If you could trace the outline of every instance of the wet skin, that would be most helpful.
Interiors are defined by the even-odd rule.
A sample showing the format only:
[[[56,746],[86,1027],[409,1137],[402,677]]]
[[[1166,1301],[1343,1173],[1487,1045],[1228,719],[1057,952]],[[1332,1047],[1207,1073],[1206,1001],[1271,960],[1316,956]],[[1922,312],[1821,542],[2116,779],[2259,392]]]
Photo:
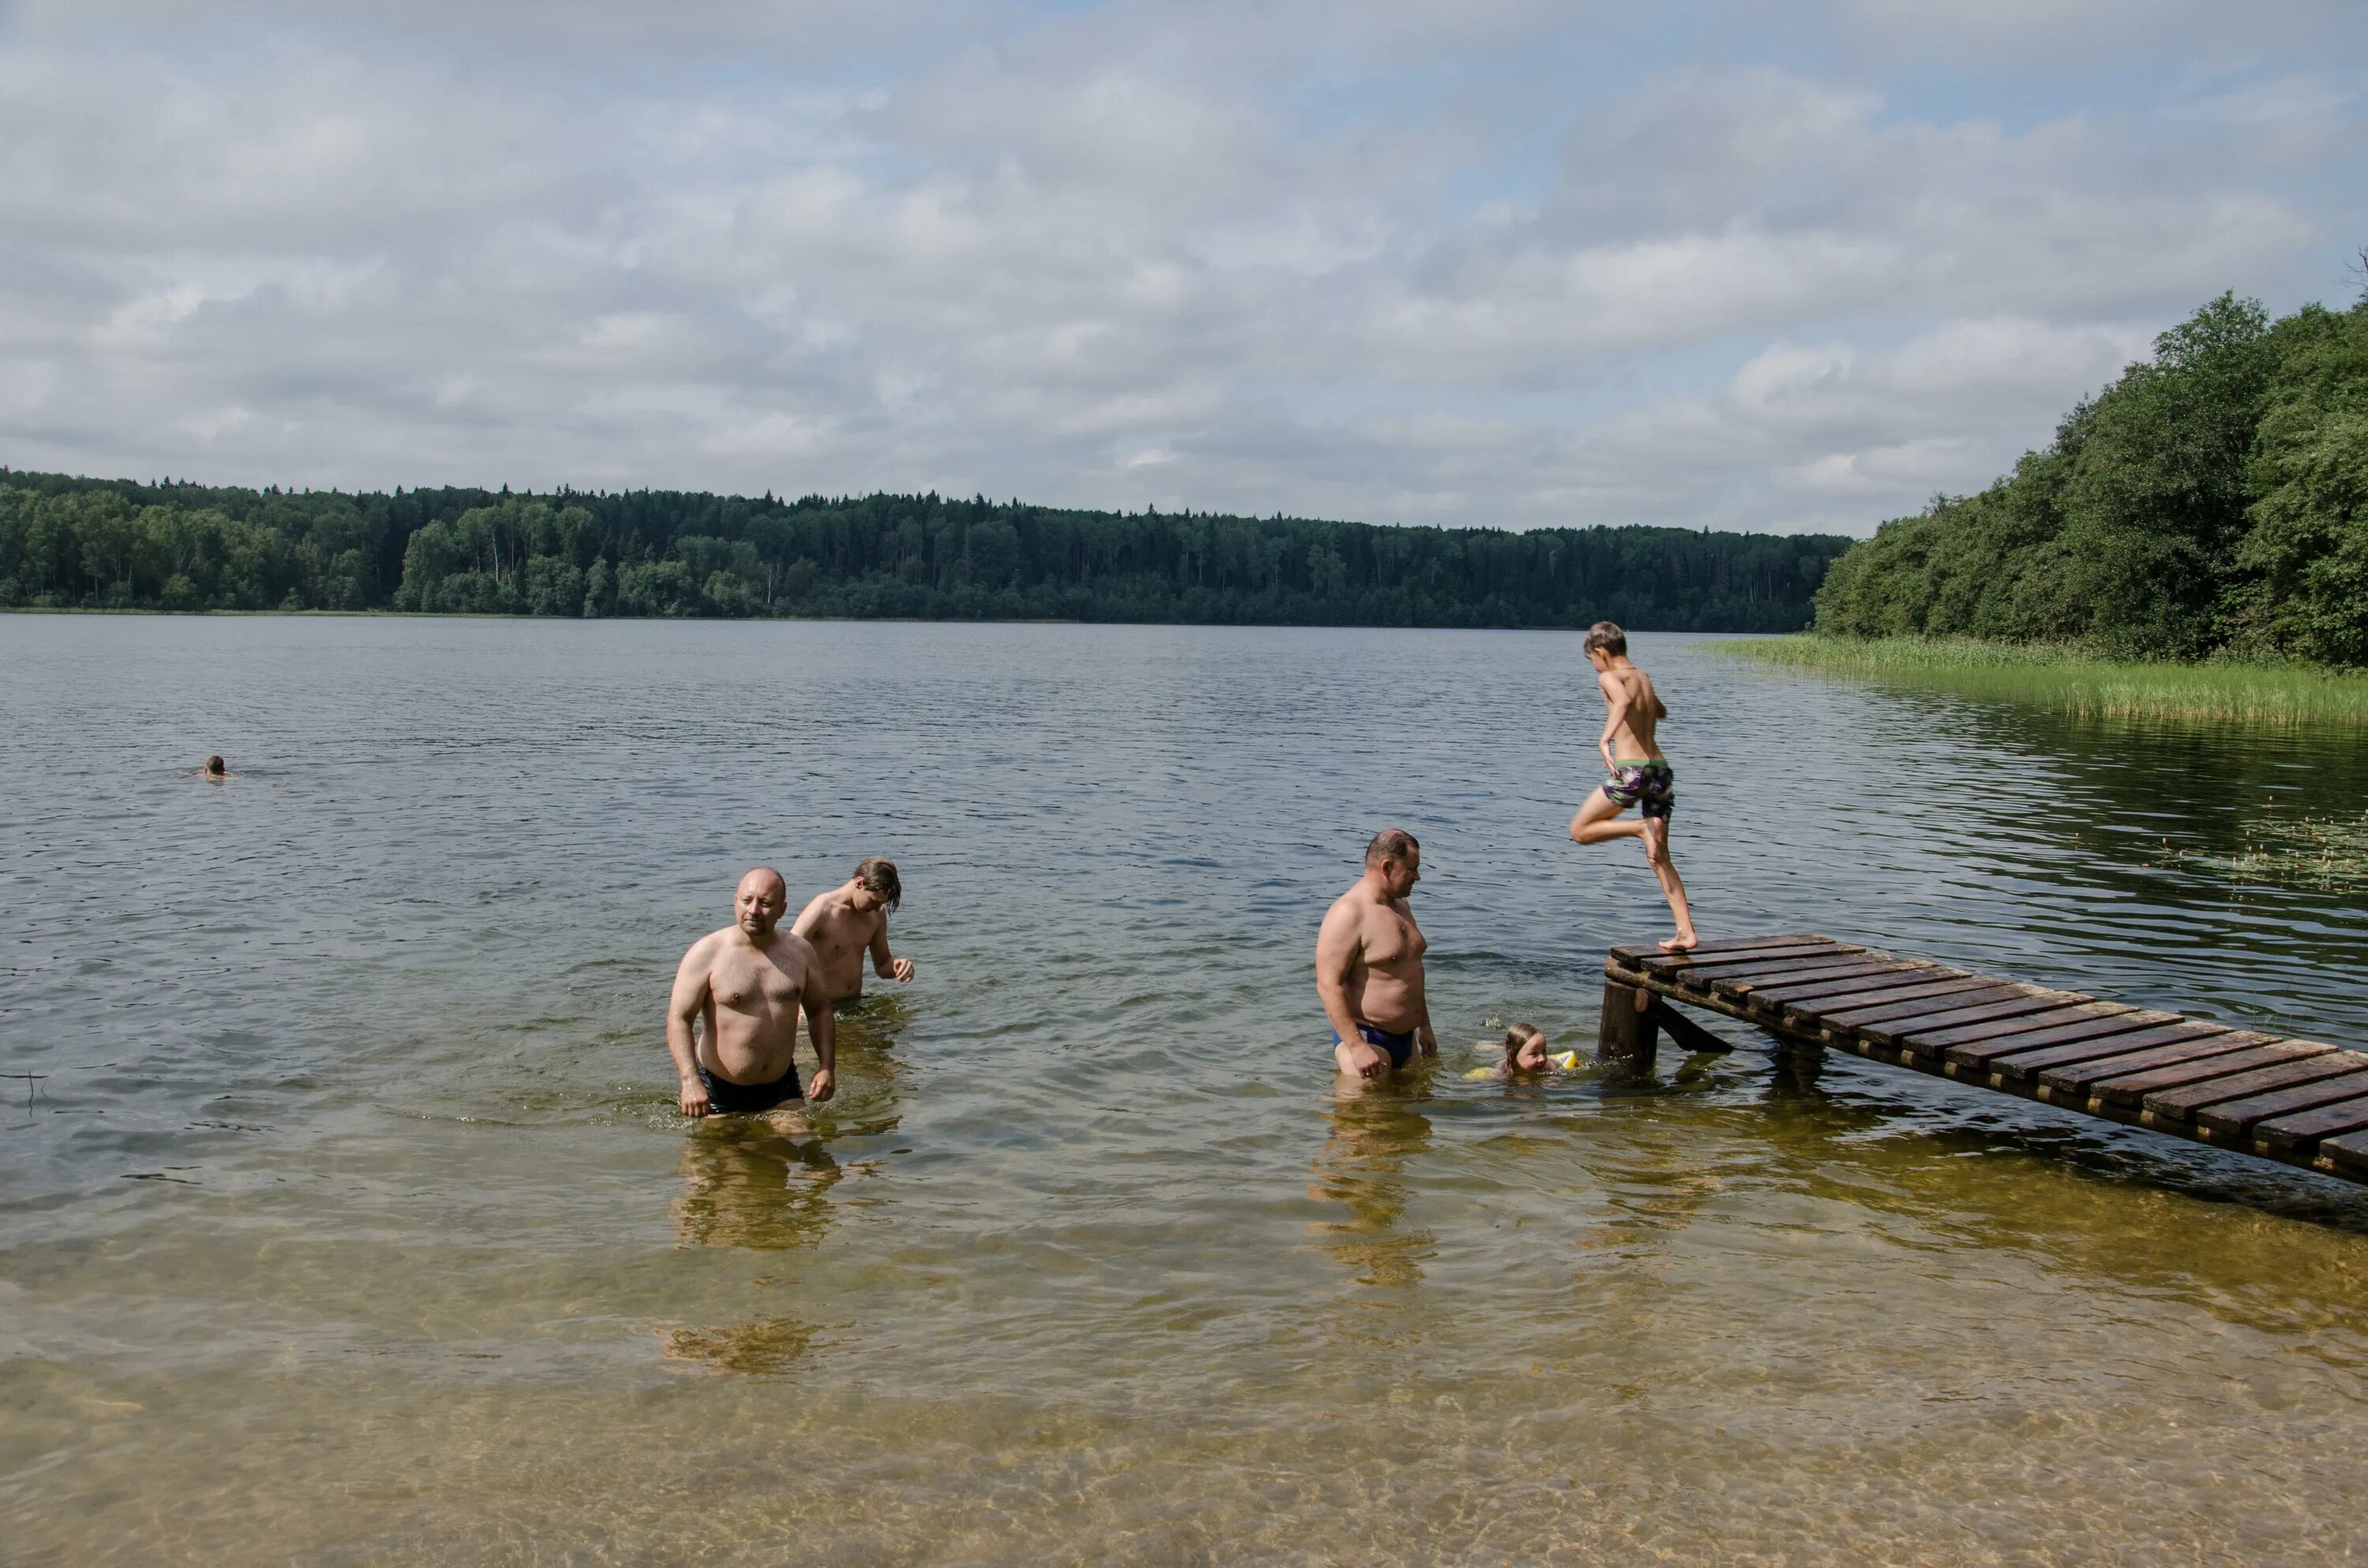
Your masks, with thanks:
[[[743,878],[734,894],[735,923],[694,942],[678,968],[666,1020],[667,1045],[678,1075],[678,1108],[688,1118],[710,1115],[710,1097],[696,1068],[736,1085],[778,1083],[792,1067],[797,1016],[804,1011],[819,1065],[807,1086],[807,1100],[824,1102],[835,1093],[835,1025],[814,947],[793,932],[778,929],[787,901],[786,890],[776,873],[755,869]],[[694,1045],[694,1024],[703,1028]]]
[[[1587,655],[1596,673],[1608,714],[1598,744],[1608,772],[1617,773],[1619,762],[1666,761],[1656,739],[1657,722],[1668,715],[1648,676],[1624,655],[1590,650]],[[1623,835],[1639,839],[1671,909],[1677,929],[1674,937],[1659,945],[1667,950],[1688,950],[1697,943],[1685,889],[1668,851],[1668,819],[1662,817],[1618,820],[1624,808],[1600,789],[1590,794],[1572,821],[1568,836],[1581,844],[1600,843]]]
[[[1365,1023],[1390,1033],[1415,1033],[1421,1056],[1435,1057],[1438,1046],[1428,1010],[1423,963],[1427,944],[1406,900],[1420,877],[1418,851],[1402,859],[1387,858],[1369,864],[1362,877],[1329,907],[1319,932],[1316,949],[1317,986],[1329,1021],[1340,1039],[1333,1052],[1342,1072],[1368,1081],[1379,1080],[1392,1069],[1389,1053],[1361,1040],[1355,1026]]]
[[[818,957],[819,972],[825,992],[834,1002],[860,997],[863,984],[863,960],[868,952],[877,976],[908,983],[916,971],[911,960],[894,957],[889,947],[886,902],[881,896],[854,879],[839,887],[816,896],[800,912],[792,930],[812,944]]]

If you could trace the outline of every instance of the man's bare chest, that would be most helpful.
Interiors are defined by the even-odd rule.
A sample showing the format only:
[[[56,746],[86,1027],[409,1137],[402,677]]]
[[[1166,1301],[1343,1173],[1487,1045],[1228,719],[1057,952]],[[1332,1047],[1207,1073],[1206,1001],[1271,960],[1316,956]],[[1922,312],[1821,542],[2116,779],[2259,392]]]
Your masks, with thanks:
[[[795,1005],[802,990],[803,975],[768,956],[744,953],[728,956],[712,971],[710,987],[717,1006],[736,1011],[756,1013],[775,1011]]]
[[[1410,917],[1395,909],[1383,907],[1368,915],[1363,931],[1363,958],[1369,968],[1388,971],[1419,960],[1427,949],[1427,940]]]

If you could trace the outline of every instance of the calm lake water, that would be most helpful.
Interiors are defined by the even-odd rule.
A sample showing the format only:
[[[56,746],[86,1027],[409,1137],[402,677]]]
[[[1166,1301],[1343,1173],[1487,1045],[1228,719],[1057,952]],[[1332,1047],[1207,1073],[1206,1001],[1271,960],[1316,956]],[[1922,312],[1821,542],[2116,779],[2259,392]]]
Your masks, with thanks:
[[[1516,1017],[1589,1045],[1606,946],[1665,929],[1640,850],[1567,843],[1601,714],[1574,635],[1275,630],[0,617],[0,1557],[10,1562],[1391,1563],[2340,1562],[2368,1548],[2368,1193],[1855,1061],[1780,1061],[1748,1030],[1731,1057],[1665,1057],[1656,1081],[1471,1082],[1475,1043]],[[1679,854],[1705,935],[1804,927],[2156,1006],[2368,1045],[2368,915],[2357,896],[2242,883],[2213,866],[2271,820],[2360,809],[2368,767],[2358,739],[2119,727],[1736,667],[1699,638],[1638,638],[1672,709]],[[660,1021],[672,967],[752,863],[779,865],[800,901],[874,852],[898,859],[908,895],[894,934],[920,977],[841,1032],[843,1089],[806,1139],[677,1119]],[[1381,824],[1421,835],[1440,1067],[1364,1098],[1337,1098],[1309,963],[1316,919]],[[237,771],[219,787],[183,775],[213,750]]]

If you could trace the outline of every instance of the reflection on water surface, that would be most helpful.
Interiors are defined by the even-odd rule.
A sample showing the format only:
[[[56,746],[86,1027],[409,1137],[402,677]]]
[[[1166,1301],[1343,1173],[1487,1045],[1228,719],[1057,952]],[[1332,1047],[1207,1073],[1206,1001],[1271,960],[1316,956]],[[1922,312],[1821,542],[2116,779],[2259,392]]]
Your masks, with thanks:
[[[1409,1103],[1406,1085],[1387,1085],[1374,1088],[1343,1085],[1338,1089],[1331,1131],[1315,1165],[1317,1178],[1309,1190],[1309,1198],[1343,1207],[1347,1217],[1316,1222],[1314,1231],[1327,1237],[1326,1246],[1360,1285],[1411,1285],[1423,1278],[1422,1260],[1432,1249],[1434,1239],[1426,1230],[1401,1231],[1409,1196],[1404,1175],[1407,1161],[1429,1152],[1431,1122]]]
[[[681,1164],[682,1193],[676,1209],[678,1231],[686,1244],[779,1250],[819,1244],[834,1218],[826,1196],[847,1174],[802,1117],[778,1112],[768,1116],[716,1118],[712,1126],[700,1126],[686,1138]]]
[[[1664,918],[1641,856],[1564,842],[1600,713],[1571,637],[1411,632],[0,617],[9,796],[0,926],[0,1072],[46,1074],[0,1108],[0,1525],[11,1563],[199,1562],[2335,1562],[2357,1551],[2368,1200],[2329,1182],[1753,1038],[1633,1082],[1592,1071],[1518,1084],[1464,1078],[1513,1016],[1587,1041],[1603,950]],[[2268,820],[2357,812],[2368,767],[2352,741],[2076,724],[2055,715],[1736,668],[1682,639],[1637,640],[1672,708],[1679,857],[1706,931],[1804,927],[2166,1007],[2368,1044],[2357,897],[2247,873],[2235,858]],[[749,863],[779,864],[801,898],[876,851],[897,858],[910,892],[894,928],[921,975],[842,1018],[840,1096],[791,1126],[678,1124],[657,1023],[674,963]],[[1421,835],[1441,1062],[1372,1094],[1336,1094],[1308,971],[1314,922],[1383,822]],[[220,788],[178,777],[211,750],[240,770]]]

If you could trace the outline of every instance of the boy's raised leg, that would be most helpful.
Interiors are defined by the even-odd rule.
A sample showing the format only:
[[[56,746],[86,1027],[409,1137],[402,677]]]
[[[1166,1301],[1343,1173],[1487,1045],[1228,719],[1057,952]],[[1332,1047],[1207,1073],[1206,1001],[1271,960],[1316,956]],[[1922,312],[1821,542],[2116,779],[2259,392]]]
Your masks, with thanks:
[[[1683,883],[1670,857],[1668,845],[1668,819],[1661,815],[1624,821],[1618,814],[1625,809],[1599,788],[1589,795],[1570,824],[1569,836],[1578,844],[1599,844],[1622,835],[1640,840],[1671,909],[1678,928],[1674,937],[1658,944],[1664,951],[1690,951],[1698,945]]]
[[[1600,788],[1590,793],[1572,821],[1568,835],[1579,844],[1597,844],[1621,836],[1644,837],[1644,823],[1616,819],[1625,808],[1613,801]]]

